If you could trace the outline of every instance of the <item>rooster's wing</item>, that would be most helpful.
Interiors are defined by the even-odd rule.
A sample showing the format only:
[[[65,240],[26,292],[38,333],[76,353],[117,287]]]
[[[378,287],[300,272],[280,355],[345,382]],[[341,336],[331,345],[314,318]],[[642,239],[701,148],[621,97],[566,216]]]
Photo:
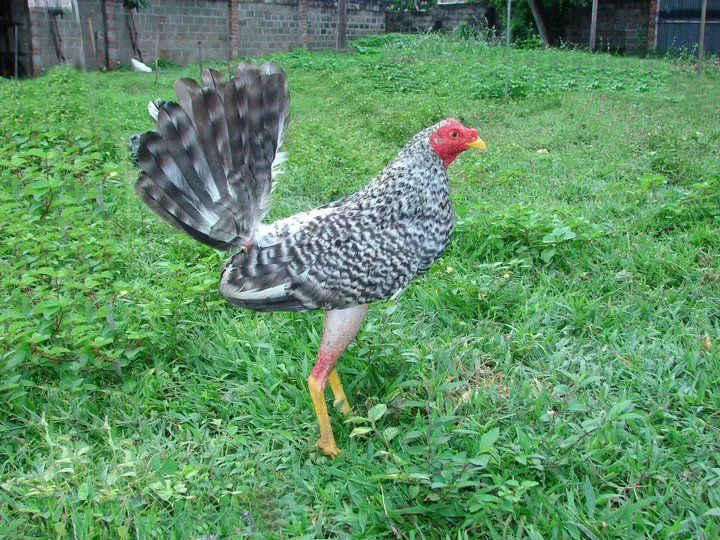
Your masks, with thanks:
[[[230,259],[223,270],[220,286],[221,293],[231,303],[259,311],[329,309],[340,309],[391,297],[407,286],[423,265],[423,247],[417,240],[421,235],[416,234],[422,225],[417,215],[402,221],[385,220],[371,212],[350,209],[340,206],[312,220],[273,245],[262,247],[254,245]]]

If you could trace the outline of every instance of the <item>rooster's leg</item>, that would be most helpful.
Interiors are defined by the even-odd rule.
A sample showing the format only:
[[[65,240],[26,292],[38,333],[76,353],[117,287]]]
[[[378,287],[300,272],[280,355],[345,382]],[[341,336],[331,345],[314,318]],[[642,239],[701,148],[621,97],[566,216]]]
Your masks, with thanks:
[[[325,401],[324,391],[329,378],[336,401],[344,394],[339,378],[334,370],[334,366],[338,359],[355,336],[364,320],[367,312],[367,305],[361,305],[346,309],[327,311],[324,316],[323,329],[323,334],[318,353],[317,361],[308,378],[309,392],[318,421],[320,432],[320,438],[317,444],[324,453],[331,456],[337,456],[340,452],[336,445],[332,431]]]
[[[329,384],[334,397],[334,406],[342,413],[347,415],[350,411],[350,407],[349,402],[336,369],[334,367],[330,373],[328,379]]]

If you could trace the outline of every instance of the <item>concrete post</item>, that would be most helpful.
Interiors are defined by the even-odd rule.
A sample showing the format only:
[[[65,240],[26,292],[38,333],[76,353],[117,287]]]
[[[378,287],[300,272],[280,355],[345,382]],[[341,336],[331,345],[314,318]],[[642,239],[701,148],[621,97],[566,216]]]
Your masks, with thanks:
[[[338,9],[337,28],[336,38],[337,38],[336,46],[337,50],[345,50],[347,43],[347,11],[346,0],[337,0]]]
[[[235,58],[239,56],[239,39],[238,16],[238,9],[237,2],[240,0],[229,0],[229,28],[230,54],[231,58]]]
[[[104,32],[105,50],[105,61],[107,70],[112,70],[116,68],[118,62],[117,53],[117,30],[113,11],[115,3],[113,0],[102,0],[102,12]]]

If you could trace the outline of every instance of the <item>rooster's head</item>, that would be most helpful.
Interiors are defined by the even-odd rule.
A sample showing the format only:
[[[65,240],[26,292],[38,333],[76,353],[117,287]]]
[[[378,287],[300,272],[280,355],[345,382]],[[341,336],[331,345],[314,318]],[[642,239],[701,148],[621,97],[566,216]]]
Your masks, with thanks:
[[[435,152],[442,160],[445,166],[448,167],[460,153],[470,148],[481,150],[483,151],[487,149],[485,142],[479,138],[476,130],[465,126],[457,120],[449,118],[439,124],[439,126],[430,135],[430,145]]]

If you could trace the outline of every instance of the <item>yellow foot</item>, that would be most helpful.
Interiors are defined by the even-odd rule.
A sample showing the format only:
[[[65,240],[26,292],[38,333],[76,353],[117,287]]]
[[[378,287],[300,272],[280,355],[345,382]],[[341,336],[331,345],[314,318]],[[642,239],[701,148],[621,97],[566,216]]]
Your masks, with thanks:
[[[324,441],[321,438],[317,443],[317,445],[324,454],[333,458],[339,456],[341,452],[337,446],[334,440]]]
[[[334,401],[334,407],[339,410],[342,414],[348,415],[351,411],[351,409],[347,399],[343,399],[339,400]]]

